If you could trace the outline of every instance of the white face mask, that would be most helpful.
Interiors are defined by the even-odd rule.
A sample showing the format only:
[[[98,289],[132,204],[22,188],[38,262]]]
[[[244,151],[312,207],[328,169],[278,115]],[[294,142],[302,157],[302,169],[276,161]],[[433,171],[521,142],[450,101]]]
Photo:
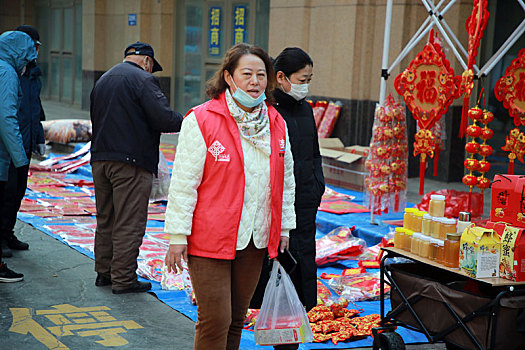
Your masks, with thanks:
[[[291,88],[289,92],[285,92],[294,98],[298,101],[304,99],[308,94],[308,90],[309,84],[307,83],[301,84],[297,84],[291,83],[291,82],[286,76],[286,78],[291,85]]]

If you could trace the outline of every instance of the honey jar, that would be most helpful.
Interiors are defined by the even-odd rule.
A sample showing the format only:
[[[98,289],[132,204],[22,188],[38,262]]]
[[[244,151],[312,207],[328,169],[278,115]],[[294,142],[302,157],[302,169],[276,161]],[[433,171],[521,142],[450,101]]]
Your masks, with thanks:
[[[429,203],[429,213],[431,216],[438,217],[442,217],[444,216],[445,208],[445,196],[441,195],[431,195],[431,199]]]

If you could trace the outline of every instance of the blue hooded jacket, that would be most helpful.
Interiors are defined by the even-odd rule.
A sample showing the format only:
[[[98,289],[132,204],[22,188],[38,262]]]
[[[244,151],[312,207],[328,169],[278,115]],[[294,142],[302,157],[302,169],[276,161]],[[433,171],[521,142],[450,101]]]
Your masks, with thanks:
[[[28,161],[18,123],[17,114],[21,99],[21,91],[19,79],[24,67],[30,62],[37,58],[37,54],[34,42],[29,35],[19,31],[8,31],[0,35],[0,80],[2,87],[0,90],[0,181],[7,181],[10,162],[12,160],[15,167],[20,167],[28,164]]]

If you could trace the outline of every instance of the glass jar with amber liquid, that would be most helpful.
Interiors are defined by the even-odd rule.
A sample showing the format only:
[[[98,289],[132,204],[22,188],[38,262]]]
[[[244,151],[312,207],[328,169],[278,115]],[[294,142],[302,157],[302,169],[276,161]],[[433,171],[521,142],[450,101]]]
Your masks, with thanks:
[[[453,268],[459,268],[459,256],[460,244],[461,234],[455,233],[448,233],[444,242],[444,260],[443,264],[448,267]]]

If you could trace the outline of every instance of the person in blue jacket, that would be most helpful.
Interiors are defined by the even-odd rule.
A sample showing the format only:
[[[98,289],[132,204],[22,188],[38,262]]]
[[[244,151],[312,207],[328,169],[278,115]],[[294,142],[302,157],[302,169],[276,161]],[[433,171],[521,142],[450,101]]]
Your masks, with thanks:
[[[32,151],[42,155],[45,151],[45,141],[43,128],[41,122],[45,117],[40,98],[41,84],[40,77],[42,73],[35,60],[27,65],[24,73],[20,77],[20,82],[22,93],[22,98],[17,117],[26,155],[30,162]],[[0,238],[2,246],[3,257],[9,257],[13,255],[11,249],[18,250],[26,250],[30,247],[28,244],[19,240],[14,234],[14,229],[16,222],[17,214],[26,191],[29,165],[16,168],[11,161],[8,176],[8,180],[4,189],[4,201],[0,203]],[[33,41],[37,52],[41,44],[39,33],[33,26],[27,25],[21,25],[15,29],[29,35]]]
[[[17,115],[20,102],[21,90],[19,78],[25,71],[27,64],[37,58],[37,53],[34,42],[28,34],[18,31],[8,31],[0,35],[0,80],[2,83],[2,89],[0,89],[0,203],[4,203],[4,188],[8,179],[9,167],[12,161],[16,168],[25,166],[29,163],[28,161],[18,123]],[[0,282],[17,282],[23,280],[23,275],[10,270],[5,263],[1,260],[2,254],[0,244]]]

